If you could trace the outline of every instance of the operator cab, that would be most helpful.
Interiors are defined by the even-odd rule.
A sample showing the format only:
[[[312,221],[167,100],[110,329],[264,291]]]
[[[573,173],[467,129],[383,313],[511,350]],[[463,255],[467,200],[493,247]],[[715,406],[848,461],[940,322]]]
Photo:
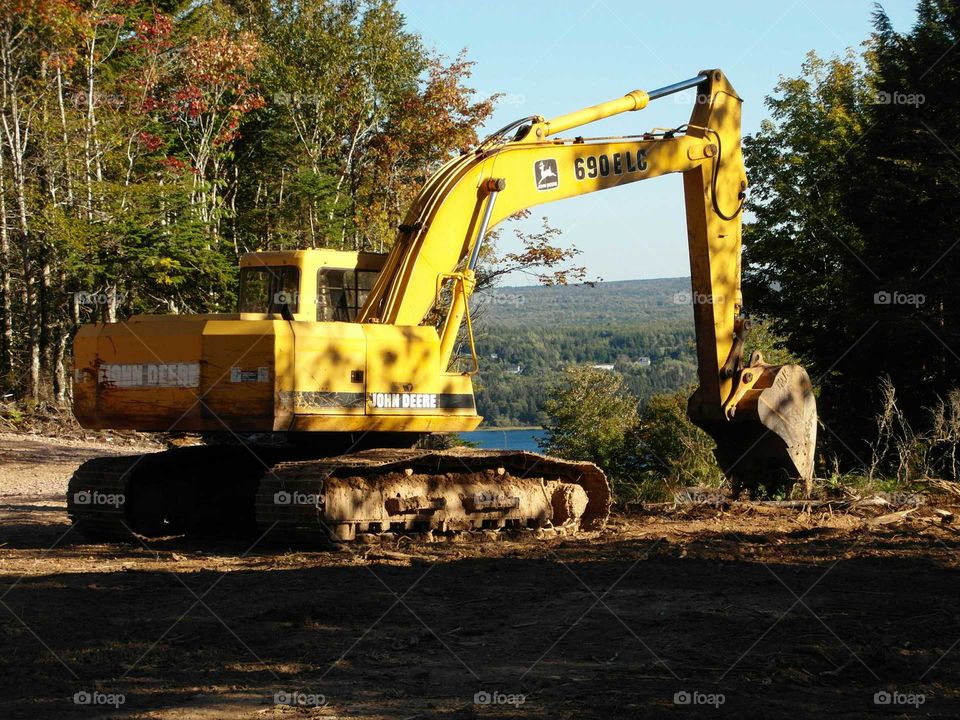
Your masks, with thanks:
[[[240,314],[279,315],[287,320],[310,321],[354,322],[384,264],[387,255],[375,253],[312,249],[308,250],[257,252],[243,254],[240,261],[239,310]]]

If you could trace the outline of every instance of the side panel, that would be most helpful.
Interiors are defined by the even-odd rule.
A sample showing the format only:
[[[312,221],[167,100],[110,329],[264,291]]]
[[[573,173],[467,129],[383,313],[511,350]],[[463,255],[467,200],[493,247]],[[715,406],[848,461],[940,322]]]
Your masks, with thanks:
[[[201,346],[202,318],[158,318],[143,322],[133,319],[124,323],[85,326],[78,332],[75,344],[75,412],[82,425],[91,428],[128,428],[149,431],[167,431],[191,424],[198,417],[197,400],[201,392]]]
[[[441,372],[440,361],[440,342],[435,328],[419,326],[400,327],[386,325],[366,324],[362,326],[367,338],[367,414],[373,416],[396,417],[424,417],[428,416],[456,418],[473,417],[477,418],[471,378],[465,374]]]
[[[276,382],[292,384],[292,372],[277,373],[277,368],[293,370],[292,336],[286,322],[267,320],[212,319],[201,316],[155,316],[115,324],[83,326],[75,338],[75,414],[84,427],[126,429],[149,431],[271,431],[279,424],[284,428],[292,421],[292,414],[277,406]]]
[[[175,316],[80,328],[75,341],[75,414],[87,428],[127,428],[148,431],[201,431],[450,432],[474,429],[479,423],[470,375],[440,372],[438,335],[433,327],[399,327],[370,324],[290,322],[275,320]]]
[[[199,405],[205,428],[212,431],[270,430],[274,428],[275,398],[275,385],[278,374],[275,362],[292,356],[292,345],[287,322],[265,320],[261,321],[210,321],[204,329],[201,383],[204,390]],[[280,377],[287,375],[281,367]]]
[[[80,327],[73,340],[73,365],[74,369],[73,388],[73,412],[82,426],[88,428],[99,428],[97,417],[97,341],[101,325],[88,324]]]
[[[361,416],[365,413],[366,339],[362,326],[354,323],[334,322],[296,322],[291,324],[295,345],[294,383],[284,397],[288,398],[296,415],[336,415]]]

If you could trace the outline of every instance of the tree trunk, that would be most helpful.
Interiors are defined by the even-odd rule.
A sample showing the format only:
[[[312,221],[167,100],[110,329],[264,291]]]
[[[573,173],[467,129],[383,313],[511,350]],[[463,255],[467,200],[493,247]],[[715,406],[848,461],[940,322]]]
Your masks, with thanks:
[[[11,94],[8,99],[10,103],[10,117],[4,116],[4,128],[11,151],[11,161],[13,180],[13,187],[18,214],[20,251],[21,251],[23,310],[28,341],[28,377],[27,396],[35,403],[39,401],[40,361],[38,316],[36,304],[36,293],[27,197],[27,181],[24,164],[26,153],[26,140],[21,121],[19,104],[17,94]]]
[[[39,348],[41,367],[41,375],[44,379],[50,377],[46,374],[52,369],[52,359],[51,326],[54,322],[51,315],[52,295],[52,290],[50,278],[51,272],[47,249],[42,247],[43,259],[40,268],[40,277],[38,297],[39,333]]]
[[[4,158],[4,144],[0,142],[0,375],[5,378],[14,374],[12,309],[10,269],[11,265],[7,202],[6,193],[6,170]]]
[[[33,233],[39,271],[38,306],[38,338],[41,382],[49,384],[54,363],[52,326],[56,324],[53,296],[56,294],[51,283],[51,265],[52,249],[48,242],[46,223],[42,223]],[[49,95],[44,93],[40,102],[40,123],[36,135],[37,159],[36,163],[37,187],[34,212],[38,217],[46,217],[48,207],[57,205],[56,194],[56,173],[49,130],[52,126],[49,109]],[[42,86],[48,86],[49,65],[45,60],[40,67]]]
[[[34,404],[39,403],[40,375],[40,331],[31,243],[26,195],[25,180],[21,169],[15,181],[15,188],[19,217],[23,283],[24,314],[28,339],[28,362],[29,366],[27,395]]]
[[[111,284],[107,289],[106,294],[106,322],[113,323],[117,322],[117,289],[115,285]]]
[[[62,73],[59,64],[56,71],[57,81],[57,96],[61,127],[62,142],[64,182],[66,190],[66,199],[68,206],[73,207],[74,203],[72,176],[72,172],[70,162],[70,145],[63,93],[64,91]]]
[[[55,402],[60,406],[66,405],[70,386],[68,378],[66,358],[66,352],[70,331],[68,327],[61,327],[57,329],[54,341],[53,368],[53,387]]]
[[[86,96],[86,111],[84,141],[85,180],[87,201],[86,214],[88,222],[94,220],[94,176],[99,174],[100,163],[98,157],[95,136],[96,123],[95,106],[95,65],[96,33],[90,39],[87,49],[86,68],[87,91]]]

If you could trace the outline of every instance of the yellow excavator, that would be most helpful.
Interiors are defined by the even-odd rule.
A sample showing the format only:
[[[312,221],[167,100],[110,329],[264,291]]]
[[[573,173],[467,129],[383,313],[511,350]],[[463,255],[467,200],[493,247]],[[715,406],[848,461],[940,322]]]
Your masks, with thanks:
[[[389,255],[316,250],[247,253],[241,258],[238,314],[132,317],[124,322],[82,326],[75,338],[74,412],[84,427],[216,434],[236,442],[179,448],[136,456],[92,459],[78,469],[68,487],[68,512],[82,530],[97,537],[150,536],[217,528],[257,530],[265,534],[366,542],[411,532],[425,539],[463,535],[545,534],[603,527],[612,495],[598,467],[525,452],[415,449],[424,434],[469,431],[480,425],[471,381],[477,370],[470,306],[484,236],[499,222],[527,208],[672,173],[682,174],[686,207],[699,386],[688,402],[688,416],[715,439],[717,461],[737,489],[800,483],[809,493],[816,435],[816,409],[810,379],[799,365],[768,365],[758,351],[743,360],[749,321],[743,316],[740,283],[741,219],[747,183],[741,153],[741,99],[720,70],[708,70],[682,82],[648,92],[635,90],[620,98],[547,120],[537,115],[514,122],[441,167],[415,197]],[[611,116],[644,108],[650,101],[694,88],[697,94],[690,122],[677,128],[613,138],[558,137],[562,133]],[[470,348],[465,370],[453,351],[464,339]]]

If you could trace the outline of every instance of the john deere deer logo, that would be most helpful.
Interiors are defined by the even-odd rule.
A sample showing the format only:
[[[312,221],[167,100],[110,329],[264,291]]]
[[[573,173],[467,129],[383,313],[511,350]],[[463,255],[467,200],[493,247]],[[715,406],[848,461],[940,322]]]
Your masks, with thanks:
[[[559,182],[556,159],[547,159],[545,160],[537,161],[534,165],[536,186],[538,190],[550,190],[558,187]]]

